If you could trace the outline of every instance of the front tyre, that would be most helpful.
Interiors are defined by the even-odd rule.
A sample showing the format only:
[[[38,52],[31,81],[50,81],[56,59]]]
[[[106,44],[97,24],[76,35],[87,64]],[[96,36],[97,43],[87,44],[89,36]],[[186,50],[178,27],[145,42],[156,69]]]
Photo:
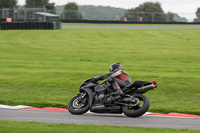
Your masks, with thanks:
[[[125,115],[129,117],[139,117],[146,113],[149,108],[150,104],[149,100],[145,95],[139,94],[135,94],[133,95],[135,99],[136,98],[139,99],[139,104],[133,107],[131,106],[124,105],[122,106],[122,110]]]
[[[89,109],[89,103],[88,96],[86,95],[82,98],[81,99],[80,95],[76,95],[78,96],[73,97],[70,101],[68,105],[68,109],[71,114],[80,115],[86,113]]]

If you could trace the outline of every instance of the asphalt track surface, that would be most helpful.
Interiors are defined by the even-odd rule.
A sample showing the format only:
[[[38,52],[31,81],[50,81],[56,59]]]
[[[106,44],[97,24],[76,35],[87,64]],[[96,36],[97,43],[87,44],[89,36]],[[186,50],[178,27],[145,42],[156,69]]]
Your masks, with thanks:
[[[4,120],[25,121],[45,122],[52,123],[69,123],[86,124],[107,125],[129,126],[138,127],[146,127],[167,128],[172,128],[191,129],[200,130],[200,118],[185,118],[165,117],[145,116],[144,116],[137,118],[130,118],[125,116],[121,114],[103,114],[87,113],[83,115],[73,115],[68,112],[49,111],[21,110],[16,110],[0,109],[0,120]]]
[[[176,26],[172,25],[173,26],[169,26],[159,25],[161,26],[157,25],[159,26],[154,25],[150,26],[152,25],[62,25],[62,28],[74,28],[72,29],[81,28],[97,29],[200,29],[200,25],[192,26],[179,26],[181,25]]]

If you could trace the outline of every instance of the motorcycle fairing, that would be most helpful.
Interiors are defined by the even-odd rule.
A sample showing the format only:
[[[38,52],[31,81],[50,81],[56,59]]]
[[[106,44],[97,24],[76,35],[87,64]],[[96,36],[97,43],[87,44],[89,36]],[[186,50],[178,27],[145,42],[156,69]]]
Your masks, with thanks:
[[[86,88],[84,87],[83,89],[83,86],[80,90],[81,94],[82,93],[86,92],[88,94],[89,98],[89,108],[93,107],[92,106],[93,100],[94,100],[95,92],[93,92],[90,88]]]

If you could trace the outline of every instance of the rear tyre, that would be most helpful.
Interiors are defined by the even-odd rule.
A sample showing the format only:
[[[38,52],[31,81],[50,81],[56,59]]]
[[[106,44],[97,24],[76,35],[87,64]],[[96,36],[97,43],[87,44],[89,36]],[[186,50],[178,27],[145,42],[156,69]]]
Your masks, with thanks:
[[[129,117],[139,117],[146,113],[149,108],[150,104],[149,100],[145,95],[139,94],[134,94],[133,96],[138,99],[139,99],[139,104],[133,107],[131,106],[124,105],[122,106],[122,110],[125,115]]]
[[[80,115],[86,113],[89,109],[89,104],[88,95],[86,95],[83,99],[82,97],[80,101],[80,95],[76,95],[78,96],[73,97],[70,101],[68,105],[68,109],[71,114]]]

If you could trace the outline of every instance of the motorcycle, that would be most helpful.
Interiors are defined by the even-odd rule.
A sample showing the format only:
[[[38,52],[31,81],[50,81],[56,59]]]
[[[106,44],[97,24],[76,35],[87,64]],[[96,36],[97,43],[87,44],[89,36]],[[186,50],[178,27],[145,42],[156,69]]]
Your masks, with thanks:
[[[124,113],[126,116],[131,117],[139,117],[145,114],[149,108],[150,104],[149,99],[144,95],[143,94],[157,87],[157,85],[155,81],[149,82],[151,81],[140,81],[138,80],[131,84],[122,88],[122,90],[125,94],[124,96],[120,96],[117,98],[112,96],[111,94],[113,91],[112,87],[108,81],[105,81],[101,83],[97,82],[94,82],[93,78],[90,79],[86,80],[81,84],[81,85],[79,89],[79,94],[78,94],[70,100],[69,104],[68,105],[68,109],[70,113],[76,115],[80,115],[86,113],[89,109],[91,112],[98,113],[115,113],[119,114]]]

